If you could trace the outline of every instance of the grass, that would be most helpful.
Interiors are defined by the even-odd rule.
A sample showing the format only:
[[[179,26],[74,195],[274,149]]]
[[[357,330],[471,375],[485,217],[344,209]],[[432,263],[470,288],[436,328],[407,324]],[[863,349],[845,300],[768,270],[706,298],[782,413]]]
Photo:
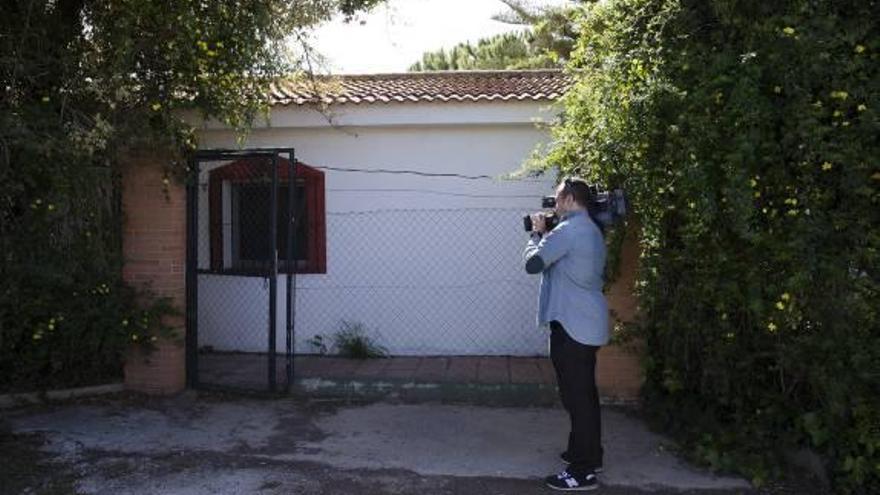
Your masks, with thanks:
[[[357,359],[385,358],[388,354],[387,349],[374,341],[370,336],[366,334],[365,326],[359,322],[353,322],[343,321],[340,330],[335,334],[334,339],[335,348],[340,356]]]

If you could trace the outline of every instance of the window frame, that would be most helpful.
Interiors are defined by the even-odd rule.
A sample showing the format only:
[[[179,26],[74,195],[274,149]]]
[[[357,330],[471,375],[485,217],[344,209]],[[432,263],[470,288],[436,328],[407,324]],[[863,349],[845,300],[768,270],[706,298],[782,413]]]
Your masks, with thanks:
[[[265,176],[266,171],[271,172],[271,166],[266,164],[266,159],[250,158],[238,160],[209,171],[209,191],[210,271],[214,273],[249,276],[264,275],[265,271],[258,268],[251,269],[224,266],[225,255],[224,224],[231,224],[224,217],[224,213],[233,214],[231,204],[225,204],[223,190],[225,182],[231,185],[254,183],[256,177]],[[279,253],[279,273],[326,274],[326,221],[324,172],[298,161],[296,161],[296,182],[303,187],[305,192],[306,218],[306,236],[307,246],[305,259],[297,260],[296,270],[292,272],[283,257],[286,253]],[[289,187],[290,160],[276,156],[278,172],[278,187]]]

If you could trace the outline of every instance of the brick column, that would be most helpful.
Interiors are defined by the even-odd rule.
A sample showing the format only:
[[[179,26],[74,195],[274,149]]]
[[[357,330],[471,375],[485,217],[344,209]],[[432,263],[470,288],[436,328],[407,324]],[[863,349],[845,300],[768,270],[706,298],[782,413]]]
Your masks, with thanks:
[[[125,221],[123,230],[124,280],[133,287],[146,288],[159,297],[170,297],[175,307],[183,314],[185,306],[186,206],[185,188],[171,178],[166,186],[163,171],[163,158],[145,153],[132,156],[125,167],[122,184],[122,198]],[[183,341],[186,320],[181,316],[166,321],[177,330],[178,338],[168,340],[160,339],[151,353],[133,345],[127,354],[125,366],[125,383],[127,389],[152,394],[171,394],[179,392],[185,388],[185,355]]]
[[[643,377],[640,362],[642,347],[640,341],[625,345],[610,345],[600,350],[597,357],[597,384],[601,396],[628,401],[638,399]],[[630,233],[623,243],[620,264],[620,275],[607,293],[608,305],[613,312],[612,322],[633,322],[637,314],[637,302],[634,291],[638,262],[639,247],[636,236]],[[630,232],[636,231],[634,226]]]

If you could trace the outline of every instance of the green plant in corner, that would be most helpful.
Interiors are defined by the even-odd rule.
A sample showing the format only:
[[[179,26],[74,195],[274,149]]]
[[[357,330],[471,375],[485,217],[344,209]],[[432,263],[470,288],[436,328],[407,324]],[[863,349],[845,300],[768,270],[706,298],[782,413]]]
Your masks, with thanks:
[[[387,349],[374,341],[373,338],[367,335],[365,325],[360,322],[351,322],[343,320],[340,329],[334,336],[334,345],[337,352],[340,356],[357,359],[385,358],[388,354]]]

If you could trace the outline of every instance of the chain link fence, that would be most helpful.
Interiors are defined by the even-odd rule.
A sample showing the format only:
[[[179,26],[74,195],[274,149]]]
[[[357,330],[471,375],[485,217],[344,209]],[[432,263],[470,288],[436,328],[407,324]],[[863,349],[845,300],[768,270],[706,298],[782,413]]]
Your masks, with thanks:
[[[208,166],[200,173],[194,204],[193,250],[196,263],[194,290],[198,385],[230,386],[264,389],[271,369],[270,356],[277,355],[276,382],[284,384],[286,349],[296,354],[344,354],[347,350],[339,338],[355,339],[391,356],[544,356],[547,352],[546,335],[534,324],[539,278],[525,274],[521,255],[527,238],[522,227],[523,208],[381,209],[310,215],[299,183],[294,190],[281,173],[273,177],[271,159],[242,165]],[[319,273],[299,273],[314,254],[314,222],[322,222],[326,238]],[[273,259],[273,243],[278,251],[278,261]],[[289,197],[297,198],[291,208]],[[271,340],[273,322],[275,339]]]
[[[347,322],[362,325],[365,334],[393,355],[537,355],[546,352],[546,337],[535,327],[535,310],[538,280],[524,272],[521,259],[525,240],[521,218],[525,212],[517,209],[457,209],[453,210],[387,210],[328,214],[328,268],[326,276],[300,276],[296,293],[297,324],[296,353],[315,353],[315,335],[330,343]]]
[[[306,354],[333,351],[334,337],[348,326],[361,326],[365,335],[392,355],[545,355],[546,337],[536,328],[535,318],[538,278],[524,273],[521,257],[526,238],[521,228],[522,209],[463,209],[459,210],[391,210],[327,214],[327,274],[297,274],[291,302],[295,310],[295,353]],[[269,297],[269,279],[258,275],[238,272],[229,273],[199,273],[199,348],[204,351],[245,352],[265,352]],[[283,273],[278,280],[277,328],[284,329],[286,288]],[[284,349],[284,331],[278,331],[276,349]]]

